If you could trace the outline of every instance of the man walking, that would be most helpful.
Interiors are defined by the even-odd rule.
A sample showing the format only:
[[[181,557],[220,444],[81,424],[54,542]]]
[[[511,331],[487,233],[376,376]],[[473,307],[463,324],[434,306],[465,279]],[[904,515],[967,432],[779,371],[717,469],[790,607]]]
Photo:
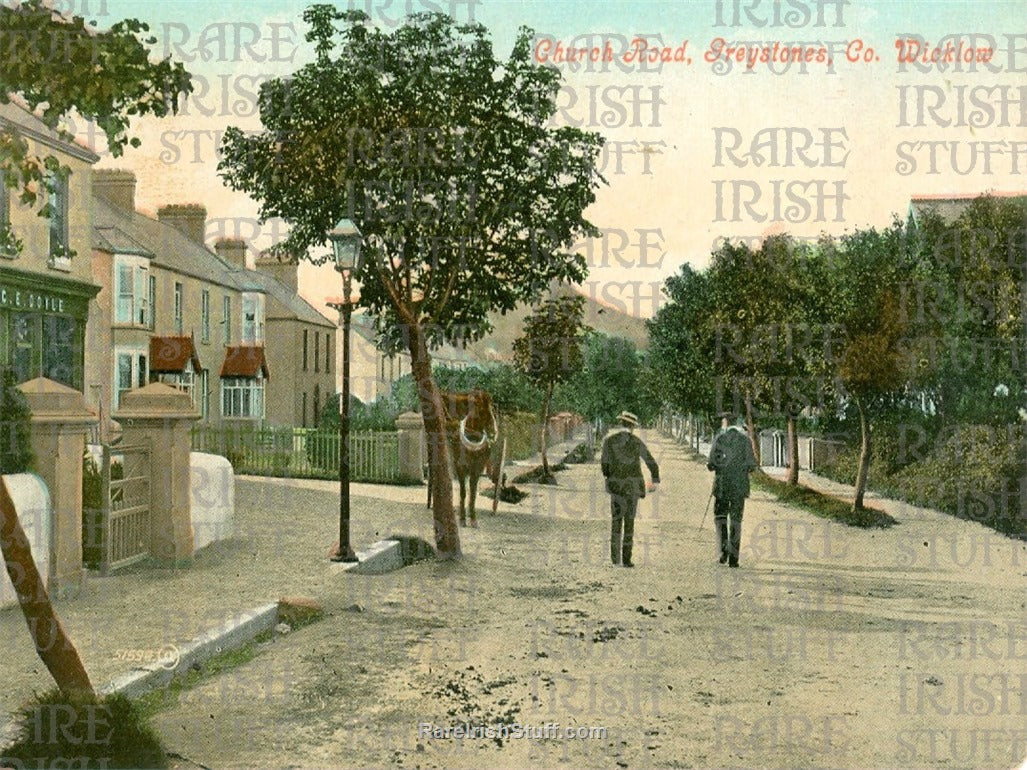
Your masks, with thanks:
[[[715,499],[714,518],[720,552],[719,563],[738,568],[741,534],[741,523],[745,498],[750,494],[749,474],[757,465],[749,438],[741,427],[732,423],[733,413],[721,413],[722,426],[713,442],[707,468],[715,473],[713,494]]]
[[[660,482],[658,465],[645,445],[632,431],[638,427],[637,416],[623,410],[617,418],[619,429],[609,434],[603,442],[601,457],[601,468],[605,481],[606,490],[611,496],[611,559],[614,565],[621,564],[625,567],[634,567],[631,558],[632,552],[634,519],[637,511],[638,499],[645,497],[646,491],[654,492]],[[653,481],[646,488],[641,469],[642,461],[648,468]]]

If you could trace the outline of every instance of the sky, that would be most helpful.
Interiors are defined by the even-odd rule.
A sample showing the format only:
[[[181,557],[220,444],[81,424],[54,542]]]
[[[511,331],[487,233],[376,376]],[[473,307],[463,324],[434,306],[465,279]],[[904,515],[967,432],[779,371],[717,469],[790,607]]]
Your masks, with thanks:
[[[485,24],[499,58],[506,57],[521,25],[536,31],[536,61],[558,67],[564,76],[556,121],[601,132],[608,141],[599,165],[606,180],[588,214],[604,237],[579,244],[591,267],[583,292],[632,315],[651,316],[662,302],[659,286],[686,263],[702,268],[721,238],[755,240],[780,231],[808,239],[868,226],[887,226],[895,214],[904,216],[910,196],[1024,191],[1027,171],[1027,23],[1021,0],[689,0],[663,1],[353,0],[335,5],[364,9],[378,25],[393,29],[409,11],[443,10],[459,21]],[[303,1],[56,0],[56,6],[95,19],[101,28],[127,16],[149,22],[160,54],[170,53],[194,74],[195,90],[177,117],[135,123],[142,146],[115,160],[103,154],[98,167],[129,168],[138,174],[137,207],[151,215],[165,203],[203,203],[209,211],[208,243],[223,235],[248,239],[256,252],[282,236],[281,223],[258,223],[256,203],[224,186],[217,174],[216,144],[226,126],[260,129],[254,98],[261,80],[288,75],[312,57],[304,40]],[[300,292],[317,307],[339,293],[338,278],[329,268],[300,267]],[[585,61],[567,61],[566,50],[585,49]],[[899,60],[918,46],[921,56],[914,65]],[[811,62],[785,61],[797,47]],[[922,62],[935,51],[942,60]]]

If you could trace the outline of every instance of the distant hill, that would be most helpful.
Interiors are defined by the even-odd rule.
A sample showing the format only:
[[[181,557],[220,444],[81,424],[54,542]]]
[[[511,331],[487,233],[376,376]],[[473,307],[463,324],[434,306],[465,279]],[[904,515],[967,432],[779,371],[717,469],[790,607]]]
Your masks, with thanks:
[[[482,340],[468,345],[466,350],[474,357],[483,361],[497,360],[511,361],[513,341],[523,334],[524,319],[531,313],[531,306],[521,306],[505,315],[489,314],[494,331]],[[638,349],[648,349],[648,337],[645,326],[645,320],[605,306],[583,294],[585,298],[584,320],[586,324],[607,335],[623,337],[633,342]],[[581,293],[570,287],[562,287],[557,294]]]

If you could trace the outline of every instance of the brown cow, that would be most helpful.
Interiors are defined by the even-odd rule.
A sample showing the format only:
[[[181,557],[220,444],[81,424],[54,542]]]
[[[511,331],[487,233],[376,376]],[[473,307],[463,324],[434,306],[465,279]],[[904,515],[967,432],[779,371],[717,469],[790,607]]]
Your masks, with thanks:
[[[459,516],[461,525],[466,527],[466,515],[469,511],[472,528],[477,526],[475,504],[479,478],[491,465],[491,444],[498,432],[496,418],[490,394],[481,390],[473,390],[467,393],[442,391],[440,395],[446,415],[446,427],[453,475],[460,484],[460,501]],[[427,506],[431,506],[431,479],[429,475]],[[468,501],[467,496],[468,482],[470,493]]]

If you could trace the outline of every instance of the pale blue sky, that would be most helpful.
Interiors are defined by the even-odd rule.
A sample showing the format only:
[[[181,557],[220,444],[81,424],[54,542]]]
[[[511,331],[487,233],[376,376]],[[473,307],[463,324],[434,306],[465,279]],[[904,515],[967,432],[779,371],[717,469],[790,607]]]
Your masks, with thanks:
[[[896,36],[917,33],[932,42],[945,35],[993,35],[1000,49],[1016,34],[1015,48],[1027,49],[1027,21],[1022,0],[852,0],[842,8],[843,27],[834,27],[836,3],[824,1],[828,26],[717,26],[716,0],[549,1],[480,0],[473,5],[474,19],[491,29],[498,56],[506,56],[520,24],[572,46],[589,34],[662,36],[663,43],[676,47],[687,39],[692,65],[668,64],[655,71],[596,70],[561,64],[567,88],[560,98],[561,114],[607,136],[606,185],[589,215],[609,235],[604,243],[583,244],[591,266],[591,293],[644,316],[654,311],[651,288],[686,262],[702,266],[719,236],[754,238],[782,229],[807,238],[867,225],[887,225],[893,213],[904,213],[911,195],[1025,190],[1027,148],[1014,156],[1011,143],[1027,141],[1027,128],[1014,101],[1007,105],[1011,123],[993,119],[981,125],[958,125],[957,96],[973,95],[986,102],[1014,98],[1027,82],[1025,71],[1010,71],[1007,53],[998,51],[999,71],[903,70],[896,64]],[[267,246],[275,233],[254,223],[254,202],[224,189],[217,175],[214,150],[219,132],[229,125],[258,130],[252,96],[262,77],[288,75],[311,55],[302,41],[305,1],[107,0],[101,26],[130,15],[149,22],[162,47],[186,51],[197,88],[184,116],[138,126],[144,145],[113,165],[133,168],[139,177],[138,204],[151,212],[164,203],[203,202],[213,218],[236,224],[237,234]],[[873,64],[837,62],[829,72],[822,65],[776,73],[760,65],[748,74],[740,64],[719,75],[701,57],[716,36],[731,41],[846,44],[859,38],[881,58]],[[736,132],[743,152],[761,129],[791,130],[817,138],[825,128],[844,132],[845,166],[808,168],[799,162],[784,167],[716,165],[718,128]],[[469,20],[469,2],[462,0],[358,0],[336,4],[367,9],[391,27],[407,9],[452,8],[457,20]],[[802,194],[814,189],[845,196],[838,211],[833,198],[819,199],[828,215],[780,216],[794,201],[774,193],[792,184]],[[644,100],[656,97],[658,109],[643,101],[637,122],[619,120],[606,98],[622,105],[631,88]],[[930,108],[940,98],[946,103],[919,125],[902,125],[901,114],[916,116],[918,103]],[[262,40],[236,58],[234,34],[248,42],[254,23]],[[981,141],[999,148],[986,166],[982,156],[965,172]],[[95,15],[102,0],[56,0]],[[279,51],[288,61],[269,62],[272,34],[279,34]],[[322,281],[301,270],[301,285],[315,294]],[[773,16],[774,0],[762,0],[754,12]],[[723,19],[730,23],[735,0],[721,0]],[[1015,68],[1027,71],[1027,50],[1015,55]],[[751,211],[741,204],[757,191],[761,198]],[[194,55],[206,35],[208,60]],[[217,34],[227,34],[223,56]],[[796,3],[816,10],[817,0]]]

